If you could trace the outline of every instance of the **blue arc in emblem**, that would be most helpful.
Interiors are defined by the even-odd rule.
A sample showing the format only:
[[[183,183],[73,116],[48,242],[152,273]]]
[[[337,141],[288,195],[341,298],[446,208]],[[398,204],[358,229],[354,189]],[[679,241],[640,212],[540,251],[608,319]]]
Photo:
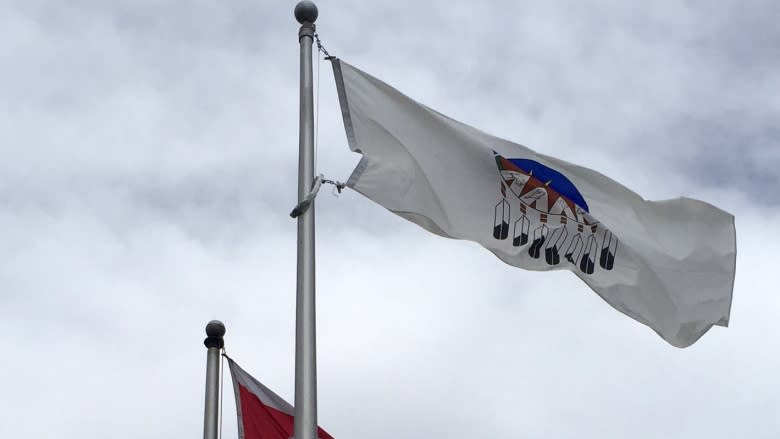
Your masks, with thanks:
[[[565,176],[559,172],[533,160],[525,159],[506,159],[510,162],[527,173],[531,173],[534,177],[543,182],[549,182],[550,187],[576,204],[581,207],[584,211],[589,212],[589,208],[585,200],[573,183]]]

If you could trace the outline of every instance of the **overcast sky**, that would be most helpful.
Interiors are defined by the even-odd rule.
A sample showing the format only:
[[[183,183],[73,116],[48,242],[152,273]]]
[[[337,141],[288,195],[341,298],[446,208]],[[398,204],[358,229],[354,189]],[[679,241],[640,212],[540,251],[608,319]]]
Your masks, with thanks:
[[[709,202],[736,215],[738,262],[730,329],[716,327],[688,349],[674,349],[649,329],[614,310],[569,272],[525,272],[504,264],[476,244],[436,237],[348,190],[337,199],[327,186],[317,200],[319,423],[337,438],[776,438],[780,432],[780,289],[776,278],[780,212],[780,48],[778,1],[548,1],[464,2],[398,1],[319,1],[318,30],[329,51],[435,109],[488,132],[602,172],[652,200],[689,195]],[[0,14],[0,342],[6,347],[0,369],[0,430],[8,438],[189,438],[201,436],[205,368],[204,325],[214,317],[225,321],[227,352],[251,374],[292,402],[294,384],[295,222],[287,216],[297,197],[298,42],[292,2],[260,0],[203,1],[99,0],[4,0]],[[345,180],[360,157],[348,151],[329,63],[321,62],[318,169],[330,178]],[[225,387],[224,438],[237,438],[232,389]]]

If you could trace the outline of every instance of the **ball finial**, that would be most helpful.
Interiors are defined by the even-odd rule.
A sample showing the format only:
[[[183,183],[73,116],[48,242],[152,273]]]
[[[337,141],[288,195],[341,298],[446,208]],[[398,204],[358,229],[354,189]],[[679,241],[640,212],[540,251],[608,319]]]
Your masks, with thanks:
[[[208,337],[215,337],[220,338],[224,336],[226,329],[224,325],[221,321],[217,320],[211,320],[206,326],[205,330]]]
[[[312,1],[306,0],[301,1],[295,6],[294,13],[296,19],[300,24],[309,23],[314,23],[318,16],[318,10],[316,5]]]

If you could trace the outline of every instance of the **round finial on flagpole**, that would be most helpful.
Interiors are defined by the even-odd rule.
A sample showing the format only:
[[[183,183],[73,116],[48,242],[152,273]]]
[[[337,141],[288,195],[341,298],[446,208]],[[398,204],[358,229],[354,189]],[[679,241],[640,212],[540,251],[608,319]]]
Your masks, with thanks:
[[[211,320],[207,325],[205,330],[207,335],[211,337],[223,337],[226,331],[226,329],[224,325],[221,321],[217,320]]]
[[[207,337],[204,341],[204,345],[208,348],[212,348],[212,347],[220,349],[224,347],[224,342],[223,337],[226,331],[224,324],[218,320],[212,320],[207,324],[205,329]]]
[[[316,20],[318,16],[318,10],[316,5],[312,1],[306,0],[301,1],[295,6],[294,13],[296,19],[300,24],[309,23],[313,24]]]

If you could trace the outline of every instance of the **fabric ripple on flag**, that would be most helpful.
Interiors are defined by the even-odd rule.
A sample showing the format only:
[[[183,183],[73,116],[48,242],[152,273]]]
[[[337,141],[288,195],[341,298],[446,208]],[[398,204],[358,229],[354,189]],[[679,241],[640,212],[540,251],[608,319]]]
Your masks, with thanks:
[[[293,437],[294,415],[294,407],[239,367],[232,359],[226,357],[228,361],[233,383],[238,419],[239,439],[289,439]],[[334,439],[322,429],[318,428],[318,439]]]
[[[686,347],[697,341],[712,325],[728,326],[735,270],[736,234],[732,215],[707,203],[686,198],[649,202],[619,183],[595,171],[532,150],[521,145],[486,134],[421,105],[380,80],[335,58],[333,67],[349,148],[363,156],[346,185],[396,214],[440,236],[477,242],[508,264],[530,270],[570,270],[614,308],[651,328],[673,346]]]

